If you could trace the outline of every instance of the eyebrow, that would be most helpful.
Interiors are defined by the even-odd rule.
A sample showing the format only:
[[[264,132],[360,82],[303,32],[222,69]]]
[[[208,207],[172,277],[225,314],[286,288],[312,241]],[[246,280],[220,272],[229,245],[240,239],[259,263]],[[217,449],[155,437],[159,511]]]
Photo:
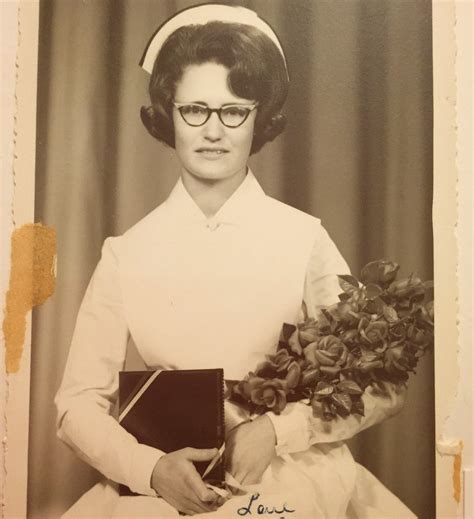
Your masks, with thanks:
[[[232,103],[226,103],[220,106],[220,108],[228,107],[233,106],[249,106],[255,104],[253,103],[241,103],[236,102]],[[182,102],[188,104],[193,104],[202,105],[209,108],[209,106],[206,102],[200,101],[192,101],[188,102]]]

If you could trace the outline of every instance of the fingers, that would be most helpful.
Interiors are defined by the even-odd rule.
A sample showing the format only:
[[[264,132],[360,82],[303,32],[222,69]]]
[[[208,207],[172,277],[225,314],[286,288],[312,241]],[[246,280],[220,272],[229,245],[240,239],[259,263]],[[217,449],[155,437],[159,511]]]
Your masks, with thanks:
[[[209,512],[214,511],[217,507],[212,504],[201,502],[197,496],[196,497],[189,486],[187,486],[186,491],[173,492],[163,497],[175,508],[180,511],[188,514],[192,512],[194,514]]]
[[[213,491],[206,486],[194,466],[192,466],[187,476],[187,482],[190,488],[198,500],[204,503],[208,503],[213,505],[217,499],[218,495]]]
[[[200,513],[212,511],[216,509],[217,505],[216,503],[219,496],[205,485],[200,475],[191,461],[207,461],[217,455],[218,449],[200,449],[186,448],[185,457],[190,461],[188,470],[187,470],[185,478],[186,483],[193,496],[191,499],[198,508]]]
[[[193,510],[197,513],[214,512],[217,508],[217,504],[213,503],[208,503],[200,501],[197,497],[191,496],[190,495],[190,500],[192,503]]]
[[[208,461],[217,455],[218,449],[202,449],[186,448],[163,456],[155,466],[152,478],[153,486],[162,497],[178,510],[191,515],[215,511],[218,506],[218,495],[207,487],[202,480],[195,466],[192,461]]]
[[[203,502],[213,504],[217,498],[217,494],[207,487],[193,464],[191,464],[187,479],[189,485],[198,499]],[[218,453],[218,449],[201,449],[188,448],[184,449],[186,458],[190,461],[205,461],[212,460]]]
[[[180,511],[188,515],[198,514],[212,511],[212,509],[203,506],[196,502],[191,499],[182,496],[178,503],[172,505]]]
[[[212,459],[218,454],[218,449],[215,448],[211,449],[197,449],[189,447],[182,450],[186,458],[191,461],[207,461]]]
[[[175,508],[180,511],[190,515],[216,511],[217,507],[204,503],[200,502],[197,498],[192,495],[185,496],[181,494],[173,499],[169,495],[166,500]]]
[[[201,503],[197,501],[192,500],[188,500],[186,504],[186,509],[191,511],[195,514],[200,514],[215,511],[215,507],[208,506],[203,503]]]

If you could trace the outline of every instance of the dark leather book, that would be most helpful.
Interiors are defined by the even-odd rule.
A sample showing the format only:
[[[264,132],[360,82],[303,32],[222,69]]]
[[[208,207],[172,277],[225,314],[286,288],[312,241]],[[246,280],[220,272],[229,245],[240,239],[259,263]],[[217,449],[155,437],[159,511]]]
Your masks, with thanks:
[[[119,423],[141,443],[157,448],[167,453],[187,447],[202,448],[221,448],[224,443],[224,420],[223,369],[206,369],[200,370],[142,371],[119,372]],[[205,481],[216,486],[222,486],[224,479],[223,454],[212,469],[208,469],[210,462],[195,463],[196,468]],[[126,486],[120,485],[120,495],[134,495]]]

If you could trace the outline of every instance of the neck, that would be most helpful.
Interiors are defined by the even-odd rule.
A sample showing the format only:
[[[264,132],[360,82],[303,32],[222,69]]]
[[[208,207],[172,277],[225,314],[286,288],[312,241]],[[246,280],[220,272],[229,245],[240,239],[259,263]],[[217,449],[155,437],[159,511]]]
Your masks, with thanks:
[[[215,180],[213,179],[203,179],[195,176],[183,169],[182,174],[182,181],[185,188],[203,213],[208,218],[212,217],[224,204],[245,179],[247,168],[244,169],[228,178]]]

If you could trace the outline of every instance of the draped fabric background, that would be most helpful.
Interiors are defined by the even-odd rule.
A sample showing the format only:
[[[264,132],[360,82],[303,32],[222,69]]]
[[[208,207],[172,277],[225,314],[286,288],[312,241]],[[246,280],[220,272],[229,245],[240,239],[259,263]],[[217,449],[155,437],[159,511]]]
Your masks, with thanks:
[[[426,280],[432,277],[432,114],[431,1],[365,0],[242,0],[231,2],[253,8],[275,28],[287,52],[292,84],[286,108],[289,123],[283,135],[250,160],[253,170],[268,194],[321,218],[355,274],[365,262],[385,256],[402,264],[405,274],[413,270]],[[58,235],[58,273],[56,294],[34,313],[32,367],[28,509],[30,518],[56,517],[99,477],[56,439],[53,399],[61,380],[78,307],[99,255],[104,237],[120,234],[164,200],[176,180],[179,167],[173,151],[151,139],[139,120],[139,107],[147,102],[147,75],[137,65],[147,41],[158,25],[176,10],[197,3],[186,0],[155,0],[41,1],[40,31],[36,203],[36,220],[56,228]],[[408,403],[399,416],[360,435],[350,443],[356,459],[367,466],[420,517],[434,518],[434,439],[433,358],[428,355],[410,385]]]

